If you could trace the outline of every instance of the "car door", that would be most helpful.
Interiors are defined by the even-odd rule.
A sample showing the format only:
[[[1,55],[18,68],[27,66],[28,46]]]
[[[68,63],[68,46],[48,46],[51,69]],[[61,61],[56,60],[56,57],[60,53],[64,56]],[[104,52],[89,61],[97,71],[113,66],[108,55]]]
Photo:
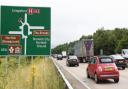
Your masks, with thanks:
[[[90,60],[88,66],[88,72],[91,77],[92,71],[91,67],[93,58],[90,58]]]
[[[96,59],[98,58],[94,57],[93,56],[92,67],[91,65],[92,73],[93,78],[94,77],[96,70],[97,64]]]
[[[93,77],[95,69],[94,70],[95,66],[95,60],[96,62],[95,57],[92,57],[89,64],[89,74]]]

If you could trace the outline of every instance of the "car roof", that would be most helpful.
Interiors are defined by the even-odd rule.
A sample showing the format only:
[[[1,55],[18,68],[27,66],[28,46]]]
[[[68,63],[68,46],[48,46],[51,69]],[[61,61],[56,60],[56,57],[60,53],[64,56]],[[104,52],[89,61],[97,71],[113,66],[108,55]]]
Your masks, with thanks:
[[[107,55],[99,55],[97,56],[93,56],[96,57],[100,58],[107,57],[111,57]]]
[[[93,57],[98,57],[99,59],[106,58],[112,58],[110,56],[106,55],[97,55],[99,56],[95,56]]]
[[[109,55],[117,59],[124,59],[121,55],[117,54],[113,55]]]

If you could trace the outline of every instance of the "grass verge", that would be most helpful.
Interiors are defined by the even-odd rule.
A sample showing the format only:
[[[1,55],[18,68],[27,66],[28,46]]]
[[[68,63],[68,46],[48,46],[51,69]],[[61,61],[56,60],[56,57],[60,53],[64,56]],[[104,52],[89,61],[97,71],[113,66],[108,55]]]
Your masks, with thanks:
[[[0,65],[0,89],[64,89],[64,82],[62,78],[59,74],[52,61],[50,58],[38,57],[36,57],[33,61],[33,63],[27,62],[26,58],[21,58],[21,64],[19,65],[17,60],[18,59],[14,57],[10,57],[7,63],[8,66],[7,67],[4,59],[0,59],[3,60]]]

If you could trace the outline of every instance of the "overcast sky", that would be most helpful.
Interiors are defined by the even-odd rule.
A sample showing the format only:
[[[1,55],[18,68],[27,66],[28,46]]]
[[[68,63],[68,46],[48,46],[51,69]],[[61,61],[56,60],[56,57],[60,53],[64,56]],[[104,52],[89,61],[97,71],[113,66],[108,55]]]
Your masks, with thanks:
[[[122,27],[128,28],[128,0],[0,0],[0,4],[3,5],[25,6],[36,6],[47,7],[51,7],[52,15],[51,13],[52,25],[51,23],[52,30],[51,28],[52,36],[52,47],[55,47],[56,45],[72,41],[77,40],[83,35],[87,35],[92,34],[99,28],[103,27],[106,29],[113,29],[118,27],[119,28],[124,28]]]

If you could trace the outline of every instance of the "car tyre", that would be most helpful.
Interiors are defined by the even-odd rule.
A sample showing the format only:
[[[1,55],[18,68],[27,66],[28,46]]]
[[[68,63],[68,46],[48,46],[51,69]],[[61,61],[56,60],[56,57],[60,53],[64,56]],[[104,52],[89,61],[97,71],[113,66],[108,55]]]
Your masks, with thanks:
[[[122,67],[123,70],[125,70],[125,67]]]
[[[68,63],[66,61],[66,66],[68,66]]]
[[[97,74],[95,74],[94,77],[96,83],[99,83],[100,81],[97,76]]]
[[[66,63],[67,66],[69,66],[68,60]]]
[[[90,76],[87,70],[87,78],[90,78]]]
[[[68,64],[69,68],[71,66],[69,62]]]
[[[119,82],[119,77],[118,79],[114,79],[114,82],[117,83]]]
[[[79,63],[76,65],[79,66]]]

